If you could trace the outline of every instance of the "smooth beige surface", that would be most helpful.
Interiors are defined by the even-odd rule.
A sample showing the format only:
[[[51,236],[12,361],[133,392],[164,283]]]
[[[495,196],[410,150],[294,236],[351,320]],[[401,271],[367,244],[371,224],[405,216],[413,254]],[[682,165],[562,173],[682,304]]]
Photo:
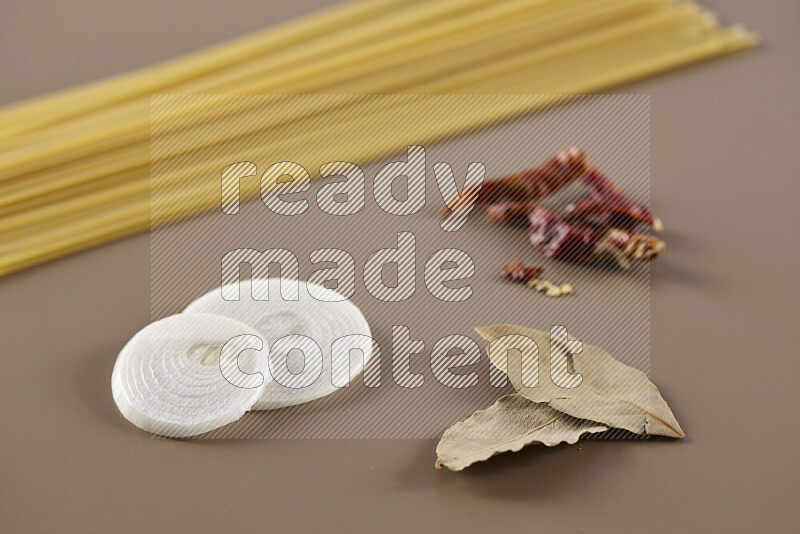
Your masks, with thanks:
[[[793,1],[716,0],[703,2],[728,22],[741,21],[764,36],[761,48],[644,81],[616,91],[652,95],[652,198],[655,211],[668,223],[668,253],[652,267],[652,374],[689,436],[682,442],[590,441],[549,450],[534,448],[496,458],[461,473],[434,471],[434,441],[177,441],[148,439],[119,416],[109,394],[109,377],[117,351],[149,318],[149,240],[145,234],[0,279],[2,362],[0,370],[0,531],[7,532],[411,532],[796,532],[800,527],[796,506],[798,424],[796,414],[798,289],[797,200],[800,195],[798,68],[800,4]],[[314,9],[317,2],[268,3],[242,0],[229,2],[17,1],[0,2],[0,99],[6,102],[147,64]]]

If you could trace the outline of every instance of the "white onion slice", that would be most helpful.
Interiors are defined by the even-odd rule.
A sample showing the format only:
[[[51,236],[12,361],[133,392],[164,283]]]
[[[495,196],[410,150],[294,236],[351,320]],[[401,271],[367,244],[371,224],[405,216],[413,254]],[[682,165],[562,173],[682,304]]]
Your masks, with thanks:
[[[118,356],[112,375],[112,391],[115,402],[125,418],[141,429],[166,437],[187,437],[210,431],[237,420],[249,411],[271,379],[268,372],[268,346],[253,328],[230,318],[206,314],[188,315],[179,314],[152,323],[139,332],[127,343]]]
[[[299,281],[299,301],[283,300],[279,291],[279,278],[243,280],[240,284],[239,300],[223,300],[223,288],[227,295],[234,284],[213,290],[194,301],[184,310],[185,314],[201,312],[222,315],[241,321],[256,329],[270,346],[270,371],[273,379],[264,389],[253,409],[264,410],[302,404],[328,395],[347,385],[362,372],[372,353],[372,343],[369,325],[360,310],[336,292],[318,285]],[[332,347],[335,340],[352,335],[338,345],[336,360],[332,356]],[[298,335],[310,338],[319,348],[319,352],[309,344],[304,345]],[[309,286],[316,296],[325,295],[323,302],[308,293]],[[253,300],[254,293],[259,299],[268,294],[268,300]],[[288,350],[293,347],[301,350]]]

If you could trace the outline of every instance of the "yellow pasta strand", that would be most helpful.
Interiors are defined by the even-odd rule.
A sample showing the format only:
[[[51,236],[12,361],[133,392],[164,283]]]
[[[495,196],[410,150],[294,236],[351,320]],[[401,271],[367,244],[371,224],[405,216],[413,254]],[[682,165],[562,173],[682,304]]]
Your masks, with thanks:
[[[332,159],[367,161],[393,154],[410,139],[425,143],[536,110],[561,101],[756,44],[756,37],[738,26],[720,30],[714,17],[690,2],[663,0],[548,0],[494,2],[490,0],[376,1],[346,5],[147,69],[0,109],[0,275],[219,207],[219,183],[197,180],[197,176],[216,176],[243,147],[259,147],[247,156],[258,162],[269,155],[287,153],[311,170]],[[274,97],[232,98],[184,98],[152,101],[160,117],[151,134],[157,139],[151,155],[150,96],[157,93],[271,93]],[[470,94],[550,94],[496,99],[493,106],[442,106],[437,98],[413,94],[465,94],[440,98],[473,98]],[[287,94],[365,94],[359,96],[300,99]],[[376,98],[368,94],[411,93],[407,96]],[[381,127],[403,123],[403,129]]]
[[[59,164],[94,153],[100,148],[104,150],[124,146],[136,141],[146,142],[149,134],[150,98],[139,100],[32,135],[12,140],[0,145],[0,181],[37,171],[45,165]],[[249,63],[241,66],[238,76],[224,71],[225,84],[199,83],[178,88],[180,92],[226,92],[245,93],[322,91],[327,84],[325,77],[327,73],[334,72],[346,65],[362,65],[365,54],[359,49],[328,58],[323,52],[336,44],[326,41],[297,51],[290,49],[276,58],[272,57],[258,60],[271,66],[252,67]],[[549,20],[537,21],[541,5],[557,5],[563,12],[567,3],[552,4],[554,0],[542,0],[533,3],[515,2],[499,5],[526,6],[526,10],[499,10],[504,16],[498,23],[502,27],[515,16],[528,15],[529,34],[536,35]],[[393,20],[391,26],[372,30],[370,39],[378,39],[384,31],[389,34],[400,29],[415,29],[415,24],[449,13],[433,2],[428,9],[412,18],[406,17]],[[409,35],[402,36],[389,43],[379,42],[379,48],[391,47],[385,54],[397,53],[423,40],[429,53],[441,55],[441,48],[432,45],[422,29],[417,29]],[[475,24],[474,18],[485,11],[446,20],[456,30],[466,31]],[[316,84],[303,91],[286,84],[286,79],[311,80]],[[383,92],[381,87],[362,85],[343,92],[372,93]],[[458,5],[463,10],[464,1],[451,1],[445,6],[451,10]],[[589,0],[578,0],[572,8],[576,9]],[[488,4],[487,0],[468,0],[474,4]],[[243,85],[241,80],[249,78],[256,80]],[[364,76],[364,71],[356,71],[354,77]],[[570,32],[575,30],[574,24],[564,30]],[[345,44],[351,44],[354,39],[350,36]],[[372,68],[386,69],[379,63]],[[480,28],[482,36],[489,26]],[[190,113],[196,110],[186,109],[179,112]],[[612,0],[610,6],[620,2]]]
[[[149,68],[65,91],[61,94],[42,97],[8,107],[0,112],[0,124],[3,128],[3,137],[14,134],[18,130],[6,129],[10,125],[35,122],[36,126],[43,126],[99,109],[138,96],[145,96],[162,91],[182,82],[213,73],[234,64],[248,60],[333,31],[366,22],[374,22],[376,17],[390,15],[397,9],[413,7],[417,2],[409,0],[367,0],[336,7],[328,11],[294,21],[280,27],[244,37]]]
[[[457,76],[446,78],[433,85],[423,83],[429,79],[431,71],[442,71],[454,62],[451,57],[442,58],[433,68],[423,72],[418,81],[423,84],[414,86],[415,92],[432,93],[445,93],[455,91],[468,85],[460,81]],[[123,139],[119,142],[126,149],[119,157],[128,163],[129,167],[144,166],[149,162],[149,129],[143,129],[138,137],[138,151],[134,148],[129,139]],[[270,129],[289,122],[315,118],[316,114],[301,115],[293,104],[286,109],[276,108],[269,121],[259,124],[259,128]],[[549,47],[542,50],[533,46],[537,41],[530,39],[520,39],[515,33],[508,36],[523,49],[532,48],[532,52],[521,54],[523,58],[535,57],[540,61],[550,56],[563,55],[563,46]],[[464,71],[474,78],[480,79],[495,75],[492,69],[496,70],[495,62],[488,62],[487,66],[479,64],[477,68]],[[570,40],[569,45],[572,49],[602,44],[602,39],[589,38],[591,34],[574,42]],[[117,172],[122,169],[116,164],[109,167],[97,167],[95,171],[99,177],[110,172]],[[551,25],[547,29],[565,34],[575,28],[571,17],[570,22],[565,28]],[[57,186],[58,181],[46,176],[42,178],[35,177],[33,182],[40,181],[46,183],[46,187],[52,188]],[[667,16],[687,15],[687,9],[666,13],[659,13],[656,17],[660,19]],[[605,37],[619,38],[621,29],[605,32]],[[641,7],[642,2],[627,2],[625,7]],[[647,18],[630,23],[637,27],[647,23]],[[380,88],[368,87],[364,88],[369,92],[381,92]],[[216,127],[222,131],[228,131],[232,129],[223,124]],[[505,57],[504,50],[489,59]],[[81,168],[75,171],[85,178],[88,177]],[[507,92],[502,85],[493,89],[500,92]],[[179,111],[191,114],[192,109],[185,110],[182,106]],[[528,32],[532,35],[538,35],[545,32]],[[239,117],[232,117],[230,121],[240,121]],[[646,6],[660,3],[644,2]],[[48,158],[40,158],[36,161],[41,162]],[[603,4],[604,8],[608,11],[608,4]],[[69,181],[70,186],[76,182]],[[381,80],[375,82],[381,84]]]

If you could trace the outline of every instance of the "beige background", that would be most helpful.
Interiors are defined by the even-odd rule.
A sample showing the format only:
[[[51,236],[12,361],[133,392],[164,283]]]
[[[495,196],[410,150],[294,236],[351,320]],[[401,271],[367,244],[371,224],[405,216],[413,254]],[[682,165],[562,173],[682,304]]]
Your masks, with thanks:
[[[114,357],[128,338],[149,320],[149,239],[145,234],[0,279],[2,366],[0,373],[0,532],[282,531],[286,532],[381,531],[672,532],[795,532],[800,526],[796,510],[798,424],[794,415],[798,366],[793,340],[798,314],[796,203],[800,192],[797,142],[800,132],[798,52],[800,4],[793,1],[716,0],[703,2],[728,22],[742,21],[765,37],[759,49],[657,77],[614,91],[652,95],[652,196],[654,209],[668,222],[669,253],[653,266],[651,371],[689,436],[684,442],[584,442],[581,447],[533,448],[455,473],[433,471],[433,441],[389,440],[322,441],[318,440],[191,441],[149,440],[119,416],[109,396],[108,381]],[[196,2],[48,1],[5,1],[0,4],[0,100],[7,102],[141,66],[317,8],[321,2],[293,2],[273,6],[263,2]]]
[[[373,195],[373,179],[384,164],[406,159],[405,146],[423,141],[396,124],[369,132],[373,140],[388,131],[401,150],[367,163],[352,157],[356,142],[333,148],[324,140],[308,151],[321,161],[334,160],[358,161],[366,177],[366,206],[357,214],[336,217],[320,211],[316,196],[331,180],[319,180],[315,165],[299,155],[297,147],[275,152],[264,149],[265,140],[238,144],[230,158],[255,162],[260,170],[280,160],[302,161],[315,178],[308,193],[300,194],[310,202],[306,213],[290,217],[271,213],[258,196],[258,180],[244,179],[239,188],[248,197],[234,218],[218,210],[157,229],[151,235],[151,320],[181,312],[192,300],[220,286],[220,259],[231,250],[247,247],[259,250],[282,248],[297,255],[301,280],[311,275],[310,251],[324,247],[339,247],[351,254],[355,262],[355,293],[352,299],[368,319],[371,332],[384,351],[380,358],[381,388],[363,388],[360,380],[348,389],[314,403],[253,414],[210,434],[215,437],[408,438],[438,438],[453,422],[462,420],[506,392],[490,385],[488,358],[466,370],[478,372],[478,384],[464,389],[446,387],[434,379],[432,349],[438,340],[454,334],[480,339],[474,326],[512,322],[546,329],[552,324],[563,324],[588,343],[604,347],[621,360],[647,371],[650,351],[650,263],[641,263],[628,270],[606,269],[543,258],[526,240],[525,229],[491,223],[481,209],[457,232],[442,232],[439,215],[444,205],[431,167],[437,162],[447,162],[461,181],[470,161],[481,161],[492,178],[534,165],[567,146],[578,143],[628,193],[646,202],[649,188],[649,97],[640,95],[609,95],[586,98],[454,138],[424,145],[427,170],[424,207],[412,216],[390,216],[379,207]],[[416,275],[414,295],[401,302],[384,302],[369,295],[364,284],[364,264],[374,251],[397,246],[397,233],[410,232],[415,239]],[[472,257],[476,272],[469,280],[473,295],[464,302],[445,302],[432,297],[424,281],[424,263],[437,249],[457,248]],[[579,291],[580,298],[551,299],[500,278],[500,269],[516,257],[544,267],[546,278],[558,283],[569,280]],[[391,348],[393,326],[407,326],[414,339],[425,341],[425,353],[411,357],[410,370],[424,376],[420,388],[403,388],[392,381],[391,361],[402,357]],[[426,111],[413,116],[428,121],[450,110],[507,106],[510,98],[536,97],[474,96],[467,101],[447,95],[426,98]],[[191,162],[182,159],[151,168],[153,202],[173,191],[165,182],[172,168],[188,168]],[[152,152],[196,145],[191,135],[152,139]],[[586,194],[577,184],[546,200],[556,205]],[[270,108],[248,110],[248,120],[263,124],[269,120]],[[162,129],[173,108],[162,104],[163,114],[153,113],[154,130]],[[295,98],[296,107],[321,104],[320,95]],[[217,175],[197,176],[211,187],[217,187]],[[399,195],[405,195],[403,180],[394,181]],[[383,274],[392,281],[397,271],[387,268]],[[343,99],[336,95],[327,103],[343,105]],[[201,152],[199,157],[212,162],[212,154]]]

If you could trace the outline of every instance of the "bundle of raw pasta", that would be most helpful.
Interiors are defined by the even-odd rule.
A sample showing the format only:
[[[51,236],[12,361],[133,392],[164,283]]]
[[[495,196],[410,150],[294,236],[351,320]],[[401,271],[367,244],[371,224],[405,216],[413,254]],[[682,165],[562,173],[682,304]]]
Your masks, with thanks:
[[[346,142],[359,148],[357,156],[366,161],[402,148],[374,138],[369,126],[426,112],[424,99],[398,98],[390,104],[369,94],[528,94],[555,95],[437,117],[435,123],[420,121],[405,126],[404,135],[417,139],[439,138],[532,111],[572,95],[589,93],[755,44],[756,37],[737,26],[722,30],[713,16],[692,3],[667,0],[382,0],[349,4],[143,70],[0,109],[0,275],[150,228],[151,96],[159,94],[273,94],[275,98],[238,100],[236,105],[207,105],[208,100],[187,98],[167,111],[172,117],[157,134],[168,136],[194,131],[196,144],[154,154],[155,160],[203,155],[201,163],[162,176],[170,188],[170,209],[154,222],[160,224],[218,207],[219,192],[197,184],[193,177],[223,170],[231,144],[269,135],[272,149],[290,145],[300,156],[315,160],[314,147],[348,133]],[[320,93],[365,95],[341,100],[322,99],[317,106],[298,106],[289,95]],[[242,116],[267,106],[269,119],[242,127]]]

